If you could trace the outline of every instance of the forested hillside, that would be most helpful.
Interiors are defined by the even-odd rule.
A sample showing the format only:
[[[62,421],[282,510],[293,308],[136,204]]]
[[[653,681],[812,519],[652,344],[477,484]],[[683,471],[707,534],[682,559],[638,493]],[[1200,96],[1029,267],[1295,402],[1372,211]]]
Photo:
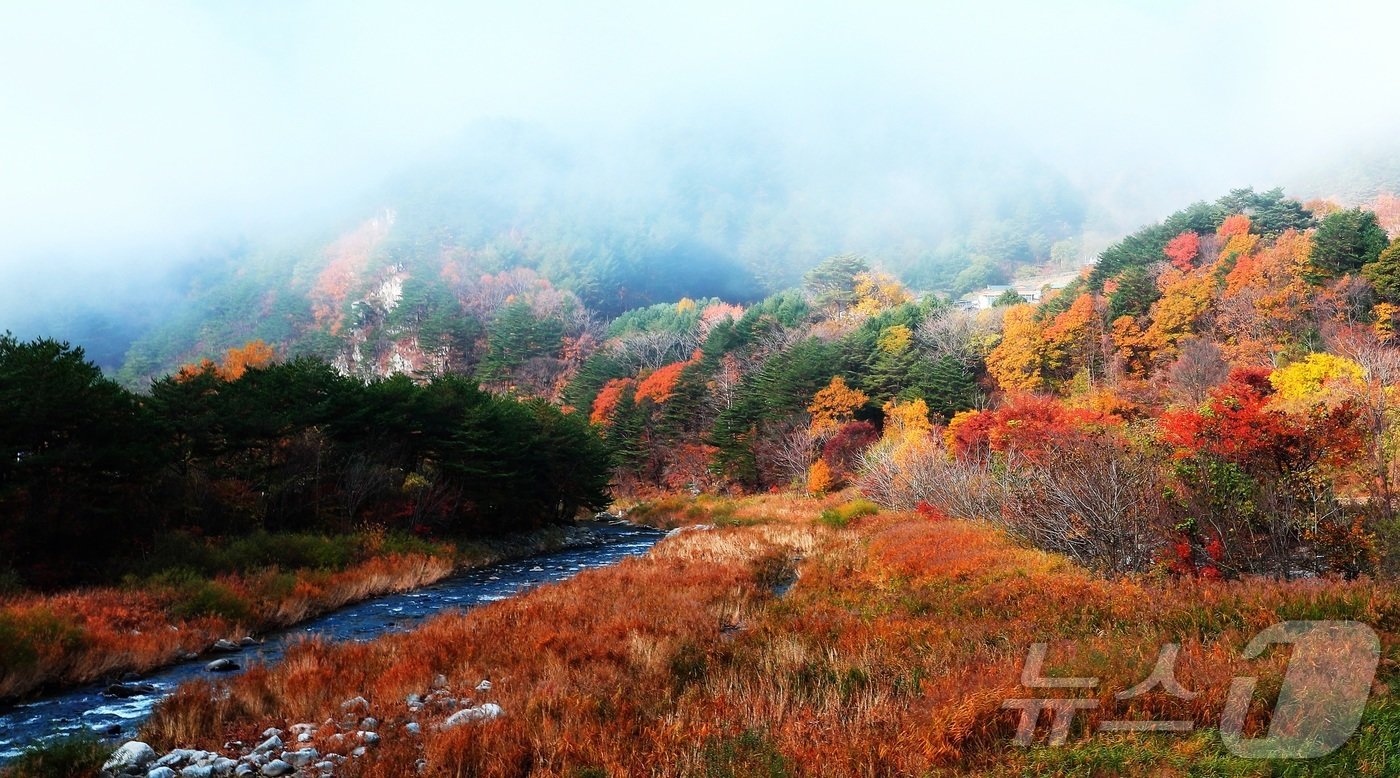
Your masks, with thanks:
[[[809,270],[796,287],[753,301],[684,297],[608,316],[529,266],[477,274],[474,255],[439,251],[431,283],[410,259],[376,270],[399,225],[387,213],[335,242],[304,297],[306,329],[288,341],[251,341],[154,383],[147,397],[104,388],[123,409],[115,420],[159,430],[179,467],[158,480],[180,522],[219,524],[254,511],[235,491],[212,490],[196,500],[187,479],[197,452],[244,489],[259,482],[256,514],[269,524],[306,525],[328,517],[324,489],[307,487],[308,467],[337,484],[344,522],[395,510],[423,511],[412,490],[452,484],[450,469],[487,456],[495,442],[568,433],[500,473],[528,485],[560,450],[605,446],[614,495],[796,489],[820,493],[855,484],[883,503],[1007,521],[1015,534],[1093,565],[1124,572],[1168,562],[1183,570],[1230,574],[1370,570],[1389,553],[1395,444],[1391,387],[1400,375],[1393,338],[1400,311],[1400,252],[1389,194],[1360,209],[1245,189],[1187,207],[1110,245],[1076,281],[1031,305],[1010,294],[985,311],[914,290],[887,268],[856,254],[835,254]],[[518,486],[456,500],[465,517],[503,511],[568,518],[573,508],[601,505],[601,481],[565,487],[567,493],[536,506],[509,507]],[[167,429],[128,413],[162,416],[162,407],[212,402],[234,405],[165,413],[166,425],[239,416],[238,403],[286,409],[287,417],[268,429],[238,426],[209,453],[205,429]],[[479,442],[431,443],[443,430],[392,403],[436,403],[451,397]],[[275,460],[221,453],[265,450],[277,439]],[[330,361],[291,357],[319,342]],[[406,423],[414,430],[410,450],[394,437]],[[458,487],[497,488],[473,475]],[[1114,465],[1090,478],[1090,461]]]
[[[1163,565],[1190,574],[1360,572],[1396,562],[1392,496],[1396,477],[1393,385],[1400,379],[1400,352],[1393,343],[1400,295],[1400,247],[1390,215],[1241,189],[1211,203],[1196,203],[1115,243],[1077,282],[1034,305],[1011,301],[988,310],[963,310],[932,297],[916,298],[898,281],[849,256],[831,258],[808,274],[801,289],[778,294],[733,316],[714,303],[683,301],[630,314],[614,323],[611,338],[582,368],[563,395],[570,405],[588,410],[617,454],[615,483],[628,490],[800,489],[820,493],[852,483],[885,504],[1002,523],[1016,536],[1100,569],[1123,573]]]
[[[400,372],[471,371],[489,354],[488,335],[508,300],[525,302],[535,318],[549,321],[547,339],[522,357],[567,360],[574,343],[599,334],[595,325],[646,304],[715,297],[743,305],[790,287],[825,256],[854,251],[874,257],[914,288],[961,292],[1008,280],[1018,269],[1046,265],[1072,269],[1084,261],[1085,197],[1053,170],[1006,152],[992,157],[958,138],[897,157],[884,153],[857,169],[806,166],[809,156],[839,157],[850,141],[823,130],[798,148],[745,126],[701,138],[663,127],[598,148],[569,143],[525,124],[487,123],[464,135],[444,152],[407,169],[361,199],[357,216],[325,219],[320,230],[305,228],[299,236],[249,240],[191,267],[175,280],[182,296],[123,356],[112,356],[107,340],[98,362],[121,364],[118,380],[133,389],[181,365],[257,338],[275,345],[283,356],[314,355],[364,377]],[[874,149],[891,147],[915,129],[871,131],[863,141]],[[568,348],[553,348],[555,327]]]

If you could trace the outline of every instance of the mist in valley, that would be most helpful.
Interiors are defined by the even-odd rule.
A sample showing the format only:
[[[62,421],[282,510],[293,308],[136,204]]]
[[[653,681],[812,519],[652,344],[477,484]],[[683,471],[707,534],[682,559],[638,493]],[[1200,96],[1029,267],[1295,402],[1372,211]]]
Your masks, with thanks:
[[[208,308],[263,288],[298,283],[334,241],[380,213],[394,215],[384,260],[423,263],[456,251],[487,272],[530,266],[605,314],[688,295],[751,301],[791,284],[825,255],[858,252],[920,289],[960,292],[1034,266],[1073,269],[1120,235],[1196,199],[1212,199],[1237,186],[1286,187],[1293,196],[1361,197],[1399,181],[1392,159],[1400,75],[1381,56],[1398,12],[1379,4],[1318,12],[1305,3],[1081,4],[707,4],[682,7],[628,2],[586,9],[567,4],[262,3],[242,4],[46,4],[0,10],[1,103],[6,112],[0,156],[0,329],[73,339],[108,368],[120,367],[131,344],[161,326],[197,331]]]

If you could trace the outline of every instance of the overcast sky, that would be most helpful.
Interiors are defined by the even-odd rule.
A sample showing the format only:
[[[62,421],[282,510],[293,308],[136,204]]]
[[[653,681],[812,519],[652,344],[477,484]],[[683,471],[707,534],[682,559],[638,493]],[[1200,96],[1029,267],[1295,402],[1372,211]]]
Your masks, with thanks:
[[[1127,181],[1162,192],[1162,209],[1243,183],[1272,187],[1319,159],[1396,137],[1400,121],[1400,72],[1392,56],[1400,14],[1393,3],[1185,2],[697,2],[250,2],[123,3],[11,2],[0,8],[0,284],[0,307],[21,297],[39,261],[47,272],[142,266],[189,238],[255,232],[270,219],[287,219],[367,185],[482,118],[522,119],[586,141],[610,138],[650,123],[697,124],[742,115],[799,138],[805,126],[822,121],[945,124],[1033,152],[1089,188]]]

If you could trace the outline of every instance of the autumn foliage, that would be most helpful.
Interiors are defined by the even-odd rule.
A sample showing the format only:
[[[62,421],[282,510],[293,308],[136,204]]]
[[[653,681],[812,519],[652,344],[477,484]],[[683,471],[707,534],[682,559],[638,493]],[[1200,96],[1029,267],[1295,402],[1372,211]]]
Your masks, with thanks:
[[[739,516],[747,524],[664,539],[649,555],[461,614],[445,615],[416,632],[359,644],[308,643],[294,649],[283,663],[217,685],[191,684],[162,706],[145,733],[155,744],[218,748],[230,738],[252,742],[265,727],[328,720],[309,743],[323,752],[344,746],[341,702],[363,695],[383,734],[356,767],[363,775],[413,775],[421,758],[429,774],[499,776],[639,775],[663,766],[680,774],[795,775],[1056,774],[1065,760],[1146,774],[1155,766],[1209,759],[1218,768],[1247,775],[1248,761],[1231,759],[1215,734],[1233,677],[1248,674],[1278,684],[1287,661],[1287,651],[1245,661],[1240,650],[1259,631],[1296,613],[1388,625],[1381,616],[1400,606],[1392,589],[1365,582],[1243,583],[1188,577],[1172,580],[1106,580],[1051,555],[1009,542],[996,530],[952,520],[930,521],[931,511],[872,515],[839,530],[817,524],[817,513],[842,502],[782,495],[724,504],[706,498],[691,506]],[[1020,684],[1028,649],[1048,642],[1047,675],[1098,678],[1093,689],[1071,691],[1096,702],[1062,748],[1020,748],[1012,743],[1019,712],[1002,708],[1003,700],[1037,695]],[[412,711],[407,700],[428,691],[440,673],[455,695],[501,704],[506,715],[488,723],[441,729],[453,706]],[[1190,700],[1155,693],[1124,700],[1114,696],[1149,677],[1164,643],[1180,644],[1174,676],[1195,695]],[[1093,732],[1100,721],[1189,719],[1196,734],[1149,739]],[[1359,774],[1381,775],[1389,755],[1383,739],[1355,739],[1328,764],[1368,764]],[[1394,715],[1395,703],[1381,695],[1368,706],[1368,723]],[[1260,732],[1269,722],[1262,707],[1248,715],[1247,732]],[[493,681],[489,692],[471,692],[483,677]],[[409,720],[421,724],[421,736],[404,731]],[[796,582],[779,597],[774,584],[792,581]],[[1383,665],[1382,684],[1395,672]]]
[[[668,401],[674,392],[681,375],[685,369],[699,360],[698,353],[689,360],[667,364],[650,373],[637,384],[636,391],[636,397],[638,401],[646,399],[659,404]]]
[[[829,384],[814,396],[808,409],[812,417],[810,429],[814,435],[823,435],[835,432],[841,424],[851,419],[855,411],[865,405],[869,400],[868,396],[859,390],[850,388],[842,376],[833,377]]]
[[[1034,395],[1018,395],[994,410],[971,412],[955,417],[946,434],[952,451],[957,456],[975,458],[991,453],[1001,454],[1038,462],[1046,459],[1071,441],[1122,425],[1123,418],[1097,409],[1070,406],[1054,398]]]
[[[268,344],[261,340],[252,340],[242,346],[228,349],[217,364],[211,359],[205,359],[198,363],[183,366],[177,373],[177,380],[189,380],[202,373],[211,373],[226,381],[234,381],[240,378],[251,368],[261,368],[271,364],[277,359],[276,351]]]
[[[436,554],[374,554],[341,570],[291,570],[282,575],[275,568],[247,575],[230,574],[203,581],[151,581],[137,587],[80,589],[52,595],[26,594],[0,599],[0,633],[6,642],[0,656],[0,700],[28,694],[44,686],[90,682],[131,672],[146,672],[180,659],[185,652],[205,652],[216,640],[263,633],[369,597],[421,587],[449,575],[455,568],[448,548]]]
[[[1174,267],[1184,272],[1190,271],[1200,251],[1200,238],[1197,233],[1190,231],[1180,233],[1168,243],[1164,252]]]
[[[621,399],[624,392],[633,386],[634,382],[632,379],[613,379],[606,383],[598,393],[594,401],[590,416],[590,422],[597,424],[606,424],[611,417]]]

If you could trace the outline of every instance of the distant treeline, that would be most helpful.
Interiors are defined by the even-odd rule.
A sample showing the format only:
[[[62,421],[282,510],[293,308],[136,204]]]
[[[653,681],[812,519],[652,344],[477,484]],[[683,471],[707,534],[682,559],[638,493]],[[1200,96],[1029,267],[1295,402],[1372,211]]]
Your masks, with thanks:
[[[47,338],[23,342],[7,334],[0,336],[0,575],[17,576],[24,585],[48,587],[101,579],[113,558],[134,556],[161,533],[179,530],[207,536],[229,536],[258,531],[347,531],[369,525],[427,533],[498,532],[569,519],[581,511],[599,509],[607,503],[609,453],[582,414],[567,414],[544,401],[519,401],[485,392],[469,379],[448,375],[423,384],[404,376],[368,383],[342,376],[322,360],[304,359],[242,370],[235,377],[209,363],[154,382],[148,394],[136,395],[109,379],[76,348]]]

